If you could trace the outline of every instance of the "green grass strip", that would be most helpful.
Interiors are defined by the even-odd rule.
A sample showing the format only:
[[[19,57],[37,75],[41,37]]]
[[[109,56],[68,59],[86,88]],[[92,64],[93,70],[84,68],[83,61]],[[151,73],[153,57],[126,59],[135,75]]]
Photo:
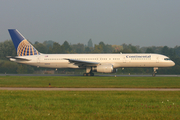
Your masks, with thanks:
[[[166,120],[173,119],[180,119],[180,91],[171,92],[163,91],[144,91],[146,92],[138,91],[129,91],[125,92],[121,91],[76,91],[0,91],[0,119],[3,120],[11,119],[16,120],[35,120],[33,119],[40,120],[44,120],[49,119],[58,120],[62,119],[65,120],[70,119],[77,120],[81,119],[94,120],[94,119],[99,120],[122,119],[163,119],[161,120],[168,119]]]
[[[180,88],[180,77],[85,77],[69,76],[0,76],[0,87],[49,87],[49,82],[51,85],[51,87],[64,88]]]

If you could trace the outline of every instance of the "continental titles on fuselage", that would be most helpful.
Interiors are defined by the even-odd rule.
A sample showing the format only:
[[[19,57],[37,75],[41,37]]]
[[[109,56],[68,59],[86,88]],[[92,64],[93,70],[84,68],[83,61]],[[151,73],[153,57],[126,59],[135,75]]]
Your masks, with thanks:
[[[141,56],[137,55],[131,56],[127,55],[126,58],[151,58],[151,55],[147,55]]]

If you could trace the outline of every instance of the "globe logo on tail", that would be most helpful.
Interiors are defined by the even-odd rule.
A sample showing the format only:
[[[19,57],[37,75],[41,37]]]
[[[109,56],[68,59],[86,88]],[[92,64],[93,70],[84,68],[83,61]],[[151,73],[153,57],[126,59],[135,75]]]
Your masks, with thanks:
[[[38,52],[25,38],[17,29],[8,29],[9,32],[12,39],[14,45],[17,51],[17,55],[20,56],[26,56],[34,55],[38,55],[42,54]]]
[[[36,55],[40,55],[40,53],[29,43],[26,39],[22,41],[21,41],[18,46],[17,51],[17,55],[19,56],[23,56]]]

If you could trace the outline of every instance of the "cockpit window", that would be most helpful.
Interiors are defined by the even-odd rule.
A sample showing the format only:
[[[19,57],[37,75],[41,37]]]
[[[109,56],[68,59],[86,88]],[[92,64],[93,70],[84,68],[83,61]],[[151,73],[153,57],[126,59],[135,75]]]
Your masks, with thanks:
[[[170,60],[170,58],[164,58],[164,60]]]

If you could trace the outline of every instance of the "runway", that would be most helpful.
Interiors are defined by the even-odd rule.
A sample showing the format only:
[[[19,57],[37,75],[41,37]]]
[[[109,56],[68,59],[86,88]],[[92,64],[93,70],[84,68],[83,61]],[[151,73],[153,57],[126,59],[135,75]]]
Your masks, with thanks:
[[[0,76],[82,76],[84,75],[76,74],[0,74]],[[109,74],[98,74],[96,75],[95,73],[95,77],[152,77],[152,75],[123,75]],[[156,75],[156,77],[180,77],[180,75]],[[87,77],[94,77],[92,76],[84,76]]]
[[[15,91],[19,90],[26,91],[180,91],[180,88],[21,88],[5,87],[0,87],[0,90],[4,90]]]

